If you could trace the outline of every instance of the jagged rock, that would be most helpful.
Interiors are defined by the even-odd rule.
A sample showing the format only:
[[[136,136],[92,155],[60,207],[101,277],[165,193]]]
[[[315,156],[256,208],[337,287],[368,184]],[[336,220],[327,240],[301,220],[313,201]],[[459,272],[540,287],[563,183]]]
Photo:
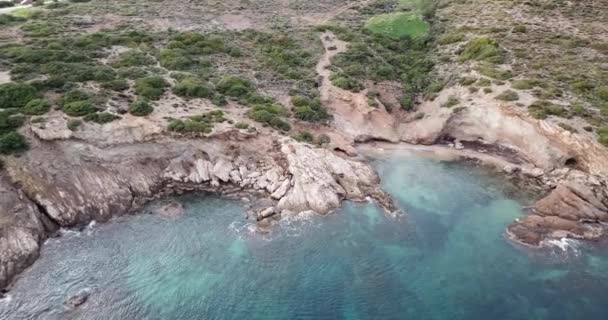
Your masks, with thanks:
[[[212,170],[212,174],[220,180],[224,182],[229,182],[230,180],[230,173],[233,169],[233,165],[232,162],[223,159],[219,159],[214,165]]]
[[[274,207],[269,207],[259,212],[257,216],[257,221],[261,221],[262,220],[270,217],[276,214],[278,212],[276,212]]]
[[[242,180],[240,174],[238,170],[232,170],[229,175],[230,176],[230,180],[233,184],[238,185]]]
[[[53,232],[55,228],[51,221],[46,221],[44,216],[31,201],[26,198],[22,192],[13,187],[3,174],[0,173],[0,288],[4,288],[10,283],[14,276],[34,262],[39,254],[39,249],[40,245],[49,232]]]
[[[546,238],[569,236],[584,239],[594,239],[603,234],[597,222],[608,222],[608,214],[607,199],[604,187],[595,188],[572,181],[564,181],[559,184],[550,194],[536,202],[532,208],[533,213],[515,222],[508,227],[509,234],[516,240],[525,244],[537,246]]]
[[[271,195],[271,197],[278,200],[279,199],[280,199],[286,194],[289,189],[291,183],[290,179],[286,179],[282,181],[279,186]]]
[[[345,198],[354,199],[361,199],[366,193],[365,187],[372,188],[376,186],[379,180],[373,169],[364,163],[344,159],[325,149],[313,148],[307,145],[299,143],[284,141],[281,151],[286,156],[288,163],[288,171],[293,177],[293,186],[285,196],[279,202],[277,207],[281,210],[286,209],[296,211],[312,210],[324,214],[339,206],[341,200]]]

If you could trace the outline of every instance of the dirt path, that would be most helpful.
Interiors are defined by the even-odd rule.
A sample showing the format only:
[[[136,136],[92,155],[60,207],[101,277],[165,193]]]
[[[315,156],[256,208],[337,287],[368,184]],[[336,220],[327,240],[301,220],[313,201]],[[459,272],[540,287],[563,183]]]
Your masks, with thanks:
[[[357,1],[349,3],[343,6],[339,7],[332,11],[328,13],[328,14],[323,20],[319,21],[319,24],[322,25],[327,23],[346,11],[351,9],[356,6],[365,5],[372,1],[370,0],[364,0],[362,1]]]
[[[395,128],[395,121],[393,117],[382,108],[373,108],[369,106],[365,90],[356,93],[336,87],[332,83],[330,79],[331,72],[330,68],[332,58],[338,54],[346,51],[348,46],[346,42],[339,40],[331,31],[325,31],[320,37],[325,50],[324,54],[319,61],[316,68],[317,72],[321,77],[321,86],[319,87],[322,104],[328,108],[334,117],[334,127],[354,141],[378,140],[391,141],[395,142],[399,140]]]

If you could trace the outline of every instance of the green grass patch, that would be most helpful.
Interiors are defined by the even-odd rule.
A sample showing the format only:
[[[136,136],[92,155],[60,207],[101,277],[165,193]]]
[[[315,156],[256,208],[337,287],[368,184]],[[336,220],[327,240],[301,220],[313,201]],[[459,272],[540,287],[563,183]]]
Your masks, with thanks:
[[[486,37],[480,37],[475,39],[470,40],[465,46],[463,50],[460,55],[460,60],[463,61],[473,60],[482,61],[486,61],[494,63],[501,63],[503,60],[503,54],[498,42],[494,39]]]
[[[399,39],[408,36],[414,38],[419,38],[427,35],[429,31],[429,25],[417,15],[409,13],[399,12],[392,13],[375,16],[369,19],[366,24],[367,29],[374,33],[385,35],[395,39]]]

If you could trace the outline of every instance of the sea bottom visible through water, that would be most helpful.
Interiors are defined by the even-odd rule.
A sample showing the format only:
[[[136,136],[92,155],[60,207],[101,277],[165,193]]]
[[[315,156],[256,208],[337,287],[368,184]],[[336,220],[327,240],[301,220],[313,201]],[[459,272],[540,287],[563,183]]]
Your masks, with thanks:
[[[178,198],[187,208],[182,217],[170,218],[147,214],[119,218],[107,224],[99,224],[78,233],[72,232],[47,242],[38,261],[19,278],[7,299],[0,301],[0,319],[181,319],[569,319],[608,319],[608,252],[603,245],[569,242],[545,250],[531,250],[515,245],[504,237],[505,227],[521,214],[521,207],[531,200],[519,195],[504,180],[466,164],[442,162],[406,152],[397,152],[374,162],[383,180],[383,187],[392,194],[406,214],[398,219],[388,217],[372,203],[345,203],[343,208],[328,216],[308,216],[298,220],[284,221],[267,236],[252,232],[240,203],[211,196],[191,195]],[[91,292],[88,301],[75,310],[64,307],[65,298],[85,288]]]

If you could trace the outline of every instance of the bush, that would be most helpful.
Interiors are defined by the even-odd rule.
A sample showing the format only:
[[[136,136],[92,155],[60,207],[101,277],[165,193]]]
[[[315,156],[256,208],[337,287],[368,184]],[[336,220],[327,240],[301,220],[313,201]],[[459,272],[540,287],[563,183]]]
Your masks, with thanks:
[[[64,113],[68,115],[77,117],[82,116],[88,115],[88,114],[96,112],[96,109],[89,100],[84,100],[82,101],[77,101],[64,104],[63,109]]]
[[[194,61],[185,50],[179,49],[163,49],[159,55],[159,61],[162,66],[168,69],[173,70],[187,70],[196,65]]]
[[[512,86],[514,89],[523,90],[528,90],[532,89],[537,86],[539,86],[539,82],[538,80],[526,79],[521,79],[519,80],[515,80],[512,82]]]
[[[103,82],[101,85],[102,88],[115,91],[123,91],[129,89],[129,85],[127,81],[124,79],[115,79],[107,82]]]
[[[91,96],[88,93],[81,90],[75,89],[69,91],[63,95],[59,102],[60,105],[65,106],[65,105],[73,102],[90,100]]]
[[[7,109],[10,108],[21,108],[25,106],[28,102],[34,99],[39,97],[39,94],[35,87],[29,84],[21,83],[11,83],[13,82],[0,85],[0,107]]]
[[[190,119],[184,120],[172,120],[168,126],[168,130],[176,132],[185,133],[209,133],[212,131],[212,127],[208,123],[202,122],[194,121]]]
[[[465,46],[463,50],[460,55],[460,60],[463,61],[472,60],[476,60],[480,61],[483,60],[491,62],[502,62],[502,52],[497,41],[494,39],[486,37],[481,37],[469,41]]]
[[[216,85],[216,90],[224,95],[238,98],[242,98],[253,92],[255,88],[253,83],[248,80],[232,76],[222,78]]]
[[[49,102],[47,100],[41,99],[34,99],[27,103],[25,107],[23,109],[23,113],[27,114],[28,115],[40,115],[44,114],[49,111],[51,106]]]
[[[24,122],[24,117],[19,115],[15,114],[16,110],[2,110],[0,113],[0,133],[4,133],[12,131],[22,126]]]
[[[292,103],[294,106],[294,115],[297,119],[310,122],[317,122],[328,119],[330,116],[325,108],[323,108],[319,99],[311,100],[301,96],[296,96],[292,98]]]
[[[508,80],[512,78],[513,76],[510,70],[503,70],[487,66],[481,66],[478,71],[483,75],[492,78],[500,80]]]
[[[12,1],[8,0],[6,1],[0,1],[0,8],[14,7],[14,3]]]
[[[608,146],[608,126],[603,126],[605,127],[602,127],[597,130],[598,136],[598,141],[603,144],[603,145]]]
[[[79,119],[69,119],[67,123],[67,128],[72,131],[76,131],[78,128],[82,123],[83,122]]]
[[[130,105],[129,109],[129,113],[136,116],[146,116],[150,114],[154,111],[154,108],[145,100],[137,100]]]
[[[130,79],[139,79],[148,76],[148,72],[145,69],[136,67],[130,67],[126,68],[119,68],[117,72],[120,77]]]
[[[242,122],[238,122],[235,124],[235,128],[240,129],[245,129],[249,128],[249,124]]]
[[[289,131],[291,128],[289,124],[280,117],[285,113],[284,109],[280,106],[275,104],[264,104],[262,105],[257,105],[253,107],[249,114],[249,117],[257,122],[259,122],[270,126],[276,129],[285,131]]]
[[[531,104],[528,108],[530,115],[537,119],[545,119],[549,116],[553,115],[556,116],[563,117],[567,116],[567,112],[562,106],[554,104],[548,101],[543,100],[539,100]]]
[[[322,135],[319,135],[317,140],[317,144],[321,146],[324,145],[328,144],[332,141],[331,140],[329,136],[325,134],[320,134]]]
[[[449,96],[446,102],[442,104],[441,103],[441,107],[450,108],[454,106],[459,104],[460,103],[459,99],[454,96]]]
[[[20,134],[16,132],[10,132],[0,135],[0,154],[10,154],[19,153],[24,151],[28,149],[28,145],[24,137]]]
[[[7,14],[0,14],[0,26],[9,25],[15,23],[26,21],[26,19],[22,17],[19,17]]]
[[[162,77],[158,76],[150,76],[136,80],[135,89],[136,94],[144,98],[152,100],[158,100],[164,94],[165,88],[169,85]]]
[[[300,131],[292,136],[293,139],[300,142],[313,143],[314,139],[314,137],[310,132],[306,131]]]
[[[205,85],[197,78],[190,77],[182,80],[175,86],[173,88],[173,93],[179,96],[187,98],[211,98],[214,94],[212,89]]]
[[[97,113],[92,113],[85,116],[84,120],[88,122],[94,122],[99,124],[103,124],[111,122],[115,120],[120,119],[120,117],[116,115],[110,113],[104,112],[98,113],[100,112],[95,112]]]
[[[596,92],[595,94],[600,100],[607,101],[608,103],[608,85],[604,85],[602,86],[598,86],[600,87],[596,88]]]
[[[151,65],[155,63],[155,59],[151,56],[145,53],[138,50],[132,50],[121,53],[118,57],[112,64],[113,67],[118,68],[123,67],[144,66]]]
[[[496,99],[504,101],[515,101],[519,100],[519,97],[517,93],[511,90],[507,90],[496,96]]]

